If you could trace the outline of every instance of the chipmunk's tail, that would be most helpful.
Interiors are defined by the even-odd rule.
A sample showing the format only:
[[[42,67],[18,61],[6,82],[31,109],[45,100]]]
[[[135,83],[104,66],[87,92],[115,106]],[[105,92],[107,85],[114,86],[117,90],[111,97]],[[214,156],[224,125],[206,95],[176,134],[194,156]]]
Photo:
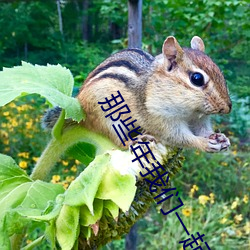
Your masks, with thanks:
[[[42,128],[46,130],[52,130],[52,129],[56,123],[61,113],[61,109],[62,110],[60,107],[56,106],[56,107],[49,109],[46,111],[45,111],[44,115],[41,120]]]

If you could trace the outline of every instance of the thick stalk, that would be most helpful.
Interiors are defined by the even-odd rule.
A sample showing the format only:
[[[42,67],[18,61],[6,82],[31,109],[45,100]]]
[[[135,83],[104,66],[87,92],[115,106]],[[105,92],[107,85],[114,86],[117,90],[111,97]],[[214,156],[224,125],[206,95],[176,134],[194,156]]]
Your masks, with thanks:
[[[64,130],[60,138],[52,138],[44,151],[38,161],[30,177],[34,180],[40,179],[41,180],[46,180],[46,179],[58,160],[59,160],[62,154],[71,146],[79,142],[84,142],[92,144],[96,147],[96,155],[102,154],[107,150],[115,149],[118,147],[111,142],[111,141],[99,134],[93,132],[81,126],[73,126]]]
[[[30,177],[34,180],[41,179],[39,180],[44,180],[48,178],[49,174],[61,156],[68,148],[76,143],[80,142],[84,142],[92,144],[96,147],[96,155],[103,154],[106,150],[117,149],[117,146],[112,143],[111,141],[99,134],[93,132],[81,126],[76,125],[68,128],[64,130],[62,135],[56,138],[52,138],[36,164]],[[16,234],[12,236],[11,241],[11,249],[15,250],[19,250],[21,246],[22,240],[25,234],[26,229],[25,227],[22,234]]]

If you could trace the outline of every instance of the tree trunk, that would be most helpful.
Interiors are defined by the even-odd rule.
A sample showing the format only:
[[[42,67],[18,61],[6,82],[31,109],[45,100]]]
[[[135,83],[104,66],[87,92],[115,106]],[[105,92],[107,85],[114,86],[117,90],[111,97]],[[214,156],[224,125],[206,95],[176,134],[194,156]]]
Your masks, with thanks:
[[[60,4],[60,0],[57,0],[57,9],[58,13],[59,25],[59,29],[62,36],[63,36],[63,26],[62,17]]]
[[[89,4],[89,0],[83,0],[82,3],[82,12],[83,10],[82,19],[82,39],[86,41],[90,40],[89,39],[89,21],[88,12]]]
[[[128,47],[131,48],[141,48],[142,46],[142,0],[129,0],[128,3],[128,16],[129,14],[128,23]]]

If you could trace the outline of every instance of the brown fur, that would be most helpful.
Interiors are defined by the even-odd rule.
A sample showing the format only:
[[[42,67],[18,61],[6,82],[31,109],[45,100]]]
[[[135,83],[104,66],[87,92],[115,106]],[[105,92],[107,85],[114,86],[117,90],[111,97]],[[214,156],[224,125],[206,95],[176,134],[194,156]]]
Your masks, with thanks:
[[[110,118],[104,118],[107,113],[103,112],[98,102],[103,101],[107,98],[110,98],[112,94],[116,95],[119,90],[132,113],[122,115],[121,119],[125,119],[132,115],[132,119],[137,119],[136,125],[141,127],[159,141],[164,144],[182,147],[195,147],[208,152],[220,151],[223,146],[221,142],[217,142],[216,147],[208,137],[213,133],[208,115],[212,113],[226,113],[230,112],[231,104],[224,77],[218,67],[208,56],[203,53],[204,47],[203,41],[198,37],[193,37],[191,45],[197,49],[182,49],[174,37],[168,37],[163,45],[163,53],[155,58],[145,52],[138,50],[125,50],[113,55],[98,66],[87,78],[78,96],[78,98],[87,115],[87,118],[84,124],[88,128],[107,136],[114,141],[117,145],[122,145],[112,126],[113,123]],[[208,79],[204,86],[200,87],[195,86],[190,82],[189,73],[197,70],[206,73],[205,79]],[[117,107],[121,107],[124,103]]]

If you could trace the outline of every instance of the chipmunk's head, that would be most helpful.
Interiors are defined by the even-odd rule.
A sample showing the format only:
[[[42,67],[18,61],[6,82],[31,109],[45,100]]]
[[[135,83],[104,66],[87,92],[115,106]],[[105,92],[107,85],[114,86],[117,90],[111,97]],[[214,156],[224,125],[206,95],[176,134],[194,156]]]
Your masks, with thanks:
[[[167,92],[170,89],[175,91],[176,95],[176,103],[178,99],[184,106],[190,106],[194,112],[195,111],[206,114],[224,113],[225,114],[230,112],[232,106],[227,87],[224,77],[217,65],[204,53],[205,47],[201,38],[196,36],[191,39],[191,48],[181,48],[175,37],[171,36],[164,41],[162,49],[162,55],[158,57],[158,71],[161,75],[161,79],[170,79],[171,83],[166,88],[163,92]],[[165,84],[163,80],[161,84]]]

